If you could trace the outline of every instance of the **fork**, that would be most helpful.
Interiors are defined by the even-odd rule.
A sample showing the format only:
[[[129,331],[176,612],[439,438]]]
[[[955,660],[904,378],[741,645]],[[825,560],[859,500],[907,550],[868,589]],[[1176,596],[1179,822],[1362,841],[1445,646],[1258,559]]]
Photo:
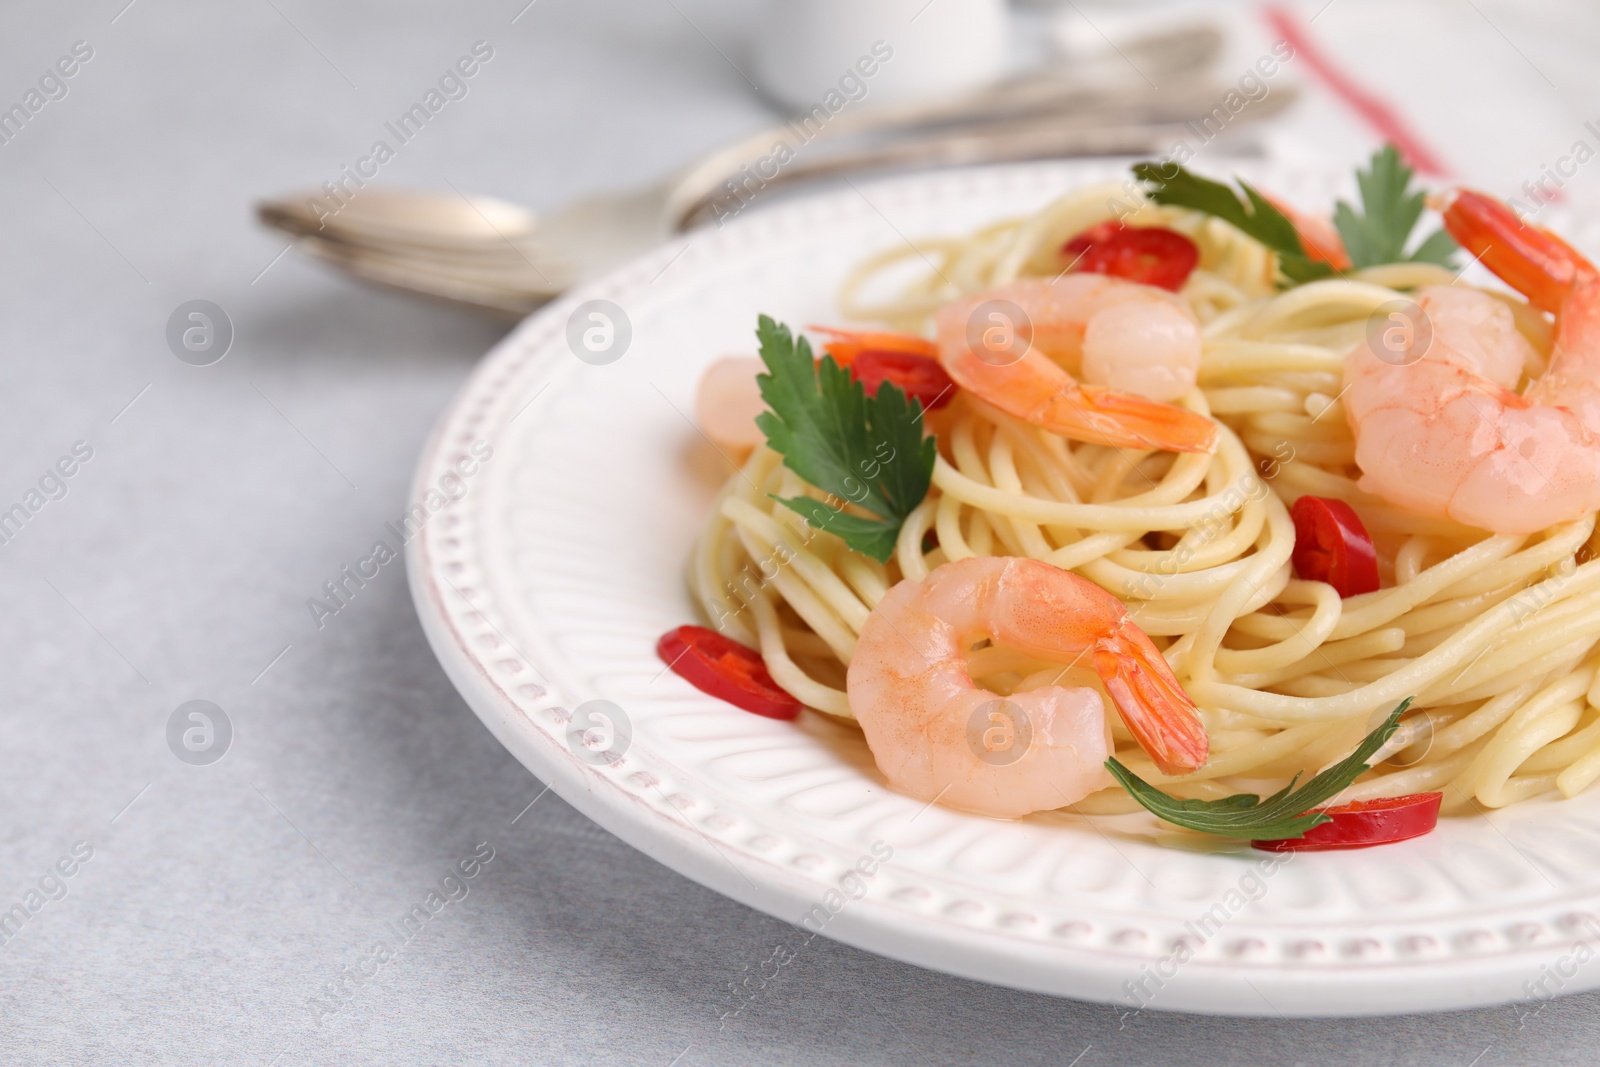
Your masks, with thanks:
[[[1158,72],[1165,84],[1106,87],[1107,72],[1094,73],[1092,62],[1074,70],[1047,68],[954,100],[912,106],[838,112],[774,173],[751,174],[752,163],[770,162],[775,143],[797,140],[795,123],[766,129],[721,149],[657,185],[580,200],[542,219],[516,205],[482,196],[364,188],[333,212],[302,195],[257,204],[258,219],[297,238],[302,250],[365,281],[517,318],[559,293],[691,226],[729,218],[766,190],[873,168],[936,166],[1080,155],[1143,154],[1161,150],[1199,110],[1194,101],[1218,98],[1226,88],[1194,80],[1221,48],[1221,34],[1212,26],[1162,32],[1131,43],[1119,54],[1134,70]],[[1286,87],[1237,116],[1254,120],[1274,114],[1294,98]]]

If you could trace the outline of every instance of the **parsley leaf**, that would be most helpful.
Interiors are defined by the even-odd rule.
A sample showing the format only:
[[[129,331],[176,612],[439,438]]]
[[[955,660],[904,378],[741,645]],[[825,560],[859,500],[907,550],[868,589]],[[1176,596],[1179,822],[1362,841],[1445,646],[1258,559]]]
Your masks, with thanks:
[[[922,435],[922,406],[891,382],[883,382],[875,397],[867,397],[864,388],[829,355],[817,364],[806,338],[795,339],[787,327],[762,314],[757,329],[761,357],[768,371],[756,378],[768,410],[756,417],[770,447],[784,456],[784,464],[808,482],[830,494],[829,503],[809,497],[775,498],[816,527],[838,535],[853,549],[884,563],[891,557],[904,518],[927,496],[937,448],[933,437]],[[877,518],[844,512],[830,501],[837,498],[853,503]]]
[[[1362,206],[1361,214],[1342,200],[1336,206],[1334,222],[1355,268],[1406,262],[1425,262],[1453,268],[1452,255],[1458,246],[1443,229],[1432,233],[1408,255],[1405,246],[1423,211],[1425,194],[1420,190],[1408,192],[1414,173],[1391,143],[1372,155],[1368,169],[1356,171]]]
[[[1382,725],[1370,733],[1349,756],[1314,777],[1297,791],[1298,776],[1282,790],[1263,801],[1255,794],[1240,794],[1212,801],[1175,798],[1153,787],[1112,757],[1105,763],[1110,772],[1142,806],[1168,822],[1198,831],[1253,840],[1277,840],[1302,837],[1307,830],[1333,820],[1323,813],[1312,810],[1345,789],[1368,768],[1368,761],[1396,730],[1400,719],[1414,698],[1408,698],[1395,707]]]
[[[1197,176],[1175,164],[1138,163],[1132,167],[1135,176],[1145,183],[1150,198],[1160,204],[1190,208],[1223,219],[1277,253],[1279,270],[1291,285],[1333,276],[1335,272],[1331,266],[1308,256],[1293,223],[1286,215],[1244,180],[1237,182],[1246,195],[1244,200],[1227,185]]]

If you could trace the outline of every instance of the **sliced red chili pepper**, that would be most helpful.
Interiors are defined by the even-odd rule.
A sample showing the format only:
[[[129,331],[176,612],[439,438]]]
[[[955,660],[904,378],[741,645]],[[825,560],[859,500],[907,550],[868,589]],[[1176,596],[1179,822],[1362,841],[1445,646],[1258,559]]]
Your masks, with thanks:
[[[777,685],[770,675],[759,653],[717,632],[701,626],[685,625],[664,634],[658,641],[657,654],[673,671],[707,694],[759,715],[777,719],[795,719],[802,707],[801,703]]]
[[[1254,848],[1274,852],[1331,850],[1361,848],[1405,840],[1423,835],[1434,829],[1437,823],[1442,793],[1432,792],[1397,797],[1355,802],[1322,810],[1332,821],[1310,829],[1300,838],[1253,842]]]
[[[867,348],[859,353],[849,367],[852,377],[861,383],[867,395],[875,397],[883,381],[892,382],[910,397],[919,400],[925,409],[934,409],[946,406],[954,398],[956,387],[941,365],[934,359],[908,353]]]
[[[1083,241],[1086,246],[1072,269],[1079,271],[1101,273],[1173,291],[1180,290],[1199,261],[1199,250],[1193,241],[1183,234],[1161,227],[1126,227],[1119,224],[1102,224],[1075,237],[1064,246],[1065,253]],[[1117,229],[1096,232],[1109,225],[1117,225]]]
[[[906,353],[932,359],[937,357],[937,348],[933,341],[918,335],[885,331],[855,331],[812,325],[807,329],[828,335],[830,339],[824,343],[824,349],[839,365],[848,367],[865,351],[871,350]]]
[[[1104,242],[1127,228],[1123,222],[1112,220],[1106,220],[1078,233],[1063,245],[1062,254],[1070,260],[1075,259],[1092,248],[1095,244]]]
[[[1329,583],[1343,598],[1374,591],[1380,588],[1375,547],[1358,515],[1347,503],[1337,499],[1302,495],[1290,509],[1296,532],[1296,542],[1292,557],[1293,567],[1301,579]]]

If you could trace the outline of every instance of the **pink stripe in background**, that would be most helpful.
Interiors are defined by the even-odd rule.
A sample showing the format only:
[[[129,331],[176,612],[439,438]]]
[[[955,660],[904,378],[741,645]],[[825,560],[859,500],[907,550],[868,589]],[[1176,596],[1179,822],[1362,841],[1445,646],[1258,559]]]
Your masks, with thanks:
[[[1274,31],[1294,48],[1297,59],[1307,67],[1320,83],[1352,110],[1383,139],[1392,143],[1418,173],[1439,177],[1448,176],[1450,169],[1388,102],[1364,88],[1330,59],[1313,40],[1308,26],[1289,7],[1273,4],[1263,8],[1263,15]]]

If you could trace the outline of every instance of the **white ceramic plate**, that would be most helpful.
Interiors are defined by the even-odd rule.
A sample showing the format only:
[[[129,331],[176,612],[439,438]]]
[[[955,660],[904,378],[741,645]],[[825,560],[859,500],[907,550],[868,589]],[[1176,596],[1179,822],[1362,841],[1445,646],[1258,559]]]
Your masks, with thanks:
[[[685,558],[723,470],[687,420],[701,367],[720,354],[751,352],[757,312],[794,324],[837,321],[833,294],[846,269],[864,254],[919,236],[964,232],[986,221],[1031,210],[1074,185],[1126,175],[1123,165],[1098,161],[949,172],[878,183],[776,207],[673,243],[532,316],[489,355],[439,424],[416,472],[416,500],[437,487],[456,492],[448,471],[480,439],[494,448],[461,495],[409,545],[408,564],[416,605],[435,652],[468,702],[512,753],[587,816],[671,868],[749,905],[870,951],[988,982],[1135,1007],[1252,1015],[1395,1013],[1522,1000],[1532,979],[1550,994],[1600,986],[1600,966],[1579,967],[1600,888],[1600,797],[1526,804],[1488,817],[1450,820],[1426,838],[1377,850],[1301,855],[1264,875],[1261,852],[1196,853],[1156,844],[1148,816],[1093,821],[1053,814],[1005,823],[926,806],[887,789],[859,736],[807,714],[798,724],[763,719],[707,697],[664,669],[652,650],[659,634],[696,617],[682,579]],[[615,302],[631,322],[631,341],[616,362],[596,366],[576,358],[568,340],[568,317],[593,298]],[[621,707],[632,732],[621,760],[606,764],[578,742],[572,711],[597,698]],[[1348,180],[1266,171],[1255,176],[1302,203],[1326,203]],[[848,874],[875,846],[893,857],[867,880]]]

